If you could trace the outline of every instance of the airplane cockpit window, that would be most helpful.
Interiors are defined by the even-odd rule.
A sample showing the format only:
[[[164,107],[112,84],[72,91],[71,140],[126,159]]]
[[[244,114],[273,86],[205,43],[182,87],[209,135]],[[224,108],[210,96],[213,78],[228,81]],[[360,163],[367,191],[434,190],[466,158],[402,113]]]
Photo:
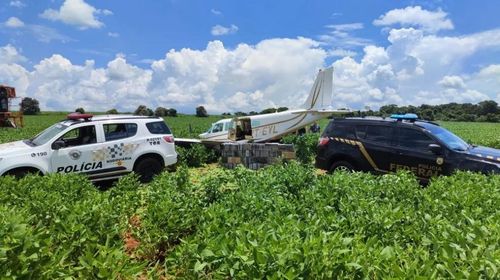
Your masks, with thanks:
[[[214,125],[212,129],[212,133],[214,133],[221,132],[223,129],[223,123],[218,123],[214,124]]]
[[[232,126],[233,122],[228,122],[224,123],[224,131],[228,131],[231,127],[232,129]]]

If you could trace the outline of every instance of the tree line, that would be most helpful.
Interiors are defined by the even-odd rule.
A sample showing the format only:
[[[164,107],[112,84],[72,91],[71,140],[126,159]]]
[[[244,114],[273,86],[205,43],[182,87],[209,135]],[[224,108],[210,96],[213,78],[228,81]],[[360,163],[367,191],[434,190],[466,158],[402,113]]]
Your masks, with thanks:
[[[347,114],[347,116],[389,116],[393,114],[415,113],[422,119],[433,121],[439,120],[443,121],[494,122],[500,122],[500,108],[496,101],[490,100],[486,100],[476,104],[468,103],[452,103],[437,105],[429,105],[425,104],[418,106],[399,106],[395,104],[384,105],[378,110],[357,111]],[[140,105],[134,112],[135,115],[155,116],[166,117],[177,117],[177,110],[173,108],[158,107],[154,110],[144,105]],[[32,115],[40,113],[39,102],[33,98],[27,97],[22,99],[20,106],[22,112],[27,115]],[[258,112],[257,111],[243,112],[239,111],[232,114],[228,112],[221,114],[224,116],[242,116],[272,113],[286,111],[288,107],[281,107],[277,108],[268,108]],[[197,106],[195,112],[197,117],[208,117],[208,113],[204,106]],[[105,112],[108,114],[117,114],[119,113],[116,109],[112,109]],[[86,111],[82,108],[76,108],[76,112],[84,113]]]
[[[361,112],[365,115],[386,116],[393,114],[415,113],[422,119],[433,121],[439,120],[444,121],[491,122],[500,122],[500,108],[496,102],[492,100],[487,100],[477,103],[479,104],[463,103],[452,103],[437,105],[428,105],[424,104],[417,107],[415,106],[400,106],[393,104],[383,106],[377,111],[373,111]]]

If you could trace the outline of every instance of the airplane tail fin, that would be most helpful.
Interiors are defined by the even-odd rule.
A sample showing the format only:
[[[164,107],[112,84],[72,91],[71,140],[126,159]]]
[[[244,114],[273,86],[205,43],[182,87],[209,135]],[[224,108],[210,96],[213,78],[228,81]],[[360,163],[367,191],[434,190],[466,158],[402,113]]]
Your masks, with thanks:
[[[332,97],[333,92],[332,89],[333,71],[333,67],[330,67],[319,72],[308,97],[302,108],[309,109],[323,109],[331,107]]]

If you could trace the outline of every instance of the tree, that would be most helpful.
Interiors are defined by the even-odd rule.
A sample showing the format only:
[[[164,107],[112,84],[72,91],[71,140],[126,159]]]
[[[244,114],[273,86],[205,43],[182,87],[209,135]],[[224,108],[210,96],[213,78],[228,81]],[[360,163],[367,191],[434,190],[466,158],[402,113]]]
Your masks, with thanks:
[[[385,105],[381,107],[380,108],[379,110],[382,115],[389,115],[397,113],[400,113],[400,108],[395,104],[391,104],[389,105]]]
[[[277,110],[277,112],[287,111],[288,109],[288,107],[279,107]]]
[[[167,116],[172,117],[177,117],[177,110],[173,108],[169,108],[168,110],[167,108]]]
[[[199,117],[208,117],[208,114],[205,108],[203,107],[205,106],[199,106],[197,107],[196,108],[196,116]]]
[[[275,108],[268,108],[263,110],[259,113],[261,114],[265,114],[274,113],[278,110]]]
[[[106,114],[118,114],[118,111],[117,110],[113,108],[114,109],[111,109],[107,111],[106,110]]]
[[[80,107],[76,109],[75,112],[82,114],[85,114],[85,110],[82,108]]]
[[[26,98],[23,98],[20,104],[20,108],[22,112],[26,115],[34,115],[39,113],[40,112],[39,101],[33,98],[28,97],[24,97]]]
[[[495,101],[491,100],[486,100],[488,101],[483,101],[478,103],[479,107],[479,113],[482,115],[495,114],[499,112],[498,104]]]
[[[246,116],[248,115],[244,112],[238,111],[239,112],[235,112],[234,115],[237,116]]]
[[[168,115],[168,112],[166,108],[162,107],[157,107],[154,112],[155,117],[156,116],[163,117]]]
[[[134,111],[134,115],[152,116],[154,115],[154,113],[149,107],[148,109],[145,105],[141,105]]]

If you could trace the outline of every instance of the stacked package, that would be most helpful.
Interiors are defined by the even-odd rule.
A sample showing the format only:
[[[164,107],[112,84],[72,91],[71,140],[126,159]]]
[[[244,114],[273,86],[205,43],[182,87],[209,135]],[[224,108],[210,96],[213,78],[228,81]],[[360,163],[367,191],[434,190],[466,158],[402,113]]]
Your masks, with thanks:
[[[274,163],[284,160],[288,160],[295,159],[295,152],[292,144],[266,143],[267,144],[247,143],[226,143],[222,145],[221,155],[222,157],[222,166],[229,168],[233,168],[241,164],[248,168],[255,170]]]

